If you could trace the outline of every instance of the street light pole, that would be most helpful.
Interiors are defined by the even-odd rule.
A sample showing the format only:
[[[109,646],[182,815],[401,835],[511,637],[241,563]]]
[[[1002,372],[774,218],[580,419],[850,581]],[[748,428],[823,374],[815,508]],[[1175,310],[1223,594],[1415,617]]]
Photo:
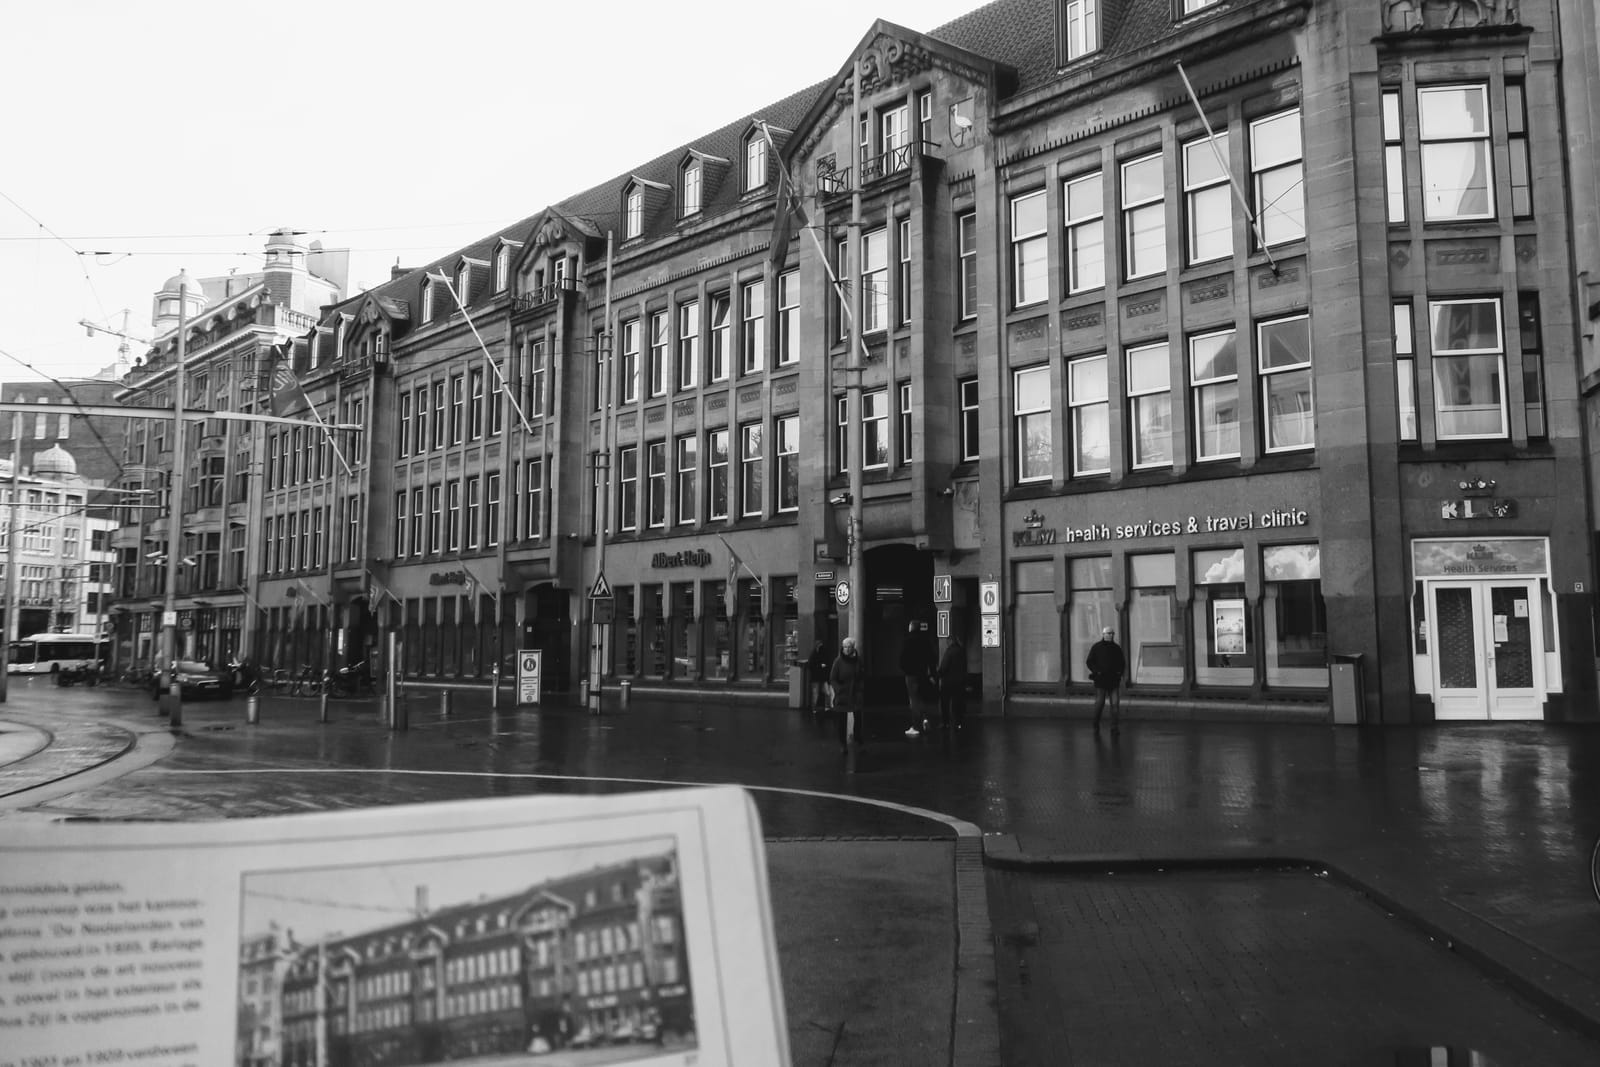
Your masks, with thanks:
[[[178,635],[176,603],[178,573],[181,560],[182,516],[186,460],[184,411],[186,384],[185,371],[188,286],[192,283],[185,272],[179,272],[179,311],[174,384],[174,415],[172,463],[169,485],[169,527],[166,564],[167,568],[163,620],[163,656],[161,666],[163,687],[167,690],[162,709],[170,718],[170,725],[176,728],[182,725],[181,688],[175,668]]]
[[[849,231],[849,289],[851,308],[851,334],[846,366],[847,433],[849,493],[848,565],[851,594],[848,609],[848,635],[856,639],[860,656],[865,657],[868,650],[864,639],[865,571],[863,552],[863,413],[862,366],[863,318],[865,307],[861,188],[865,158],[858,158],[855,163]],[[858,59],[852,70],[852,139],[860,121],[862,68]]]
[[[13,442],[11,487],[7,523],[8,533],[4,580],[4,631],[0,635],[4,640],[0,642],[0,703],[7,701],[10,654],[10,645],[17,631],[16,562],[20,532],[20,462],[22,431],[22,413],[13,413],[14,438]]]

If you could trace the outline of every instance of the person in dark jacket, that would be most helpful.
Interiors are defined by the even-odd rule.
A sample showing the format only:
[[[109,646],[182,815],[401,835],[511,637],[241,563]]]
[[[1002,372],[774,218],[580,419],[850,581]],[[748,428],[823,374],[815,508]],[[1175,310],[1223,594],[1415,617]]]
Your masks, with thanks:
[[[857,643],[854,637],[846,637],[841,644],[840,653],[834,661],[829,674],[829,678],[833,693],[833,707],[838,721],[837,732],[841,750],[845,750],[850,739],[860,743],[862,737],[861,702],[864,681]],[[854,718],[853,738],[849,736],[852,714]]]
[[[911,737],[916,737],[929,726],[928,696],[934,682],[936,653],[924,625],[914,620],[908,623],[907,634],[899,656],[899,668],[904,677],[912,723],[906,734]]]
[[[1120,731],[1120,689],[1126,669],[1126,659],[1123,651],[1114,639],[1114,629],[1108,626],[1102,630],[1101,639],[1090,648],[1086,658],[1086,666],[1096,691],[1094,722],[1095,731],[1099,731],[1102,715],[1109,695],[1111,706],[1111,733],[1116,736]]]
[[[958,635],[952,634],[938,664],[940,724],[943,730],[962,729],[966,706],[967,666],[965,649]]]
[[[819,712],[827,707],[827,698],[829,679],[830,658],[828,654],[826,642],[819,639],[815,644],[806,664],[811,691],[811,709],[813,713]]]

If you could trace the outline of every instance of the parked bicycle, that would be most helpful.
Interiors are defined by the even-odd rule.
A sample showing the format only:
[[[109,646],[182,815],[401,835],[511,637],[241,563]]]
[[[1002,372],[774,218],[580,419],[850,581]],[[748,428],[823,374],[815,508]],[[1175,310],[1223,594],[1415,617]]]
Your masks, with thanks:
[[[373,694],[375,687],[369,664],[365,660],[336,670],[327,677],[328,692],[330,696],[362,697]]]
[[[310,664],[304,664],[299,673],[294,679],[289,688],[288,695],[293,696],[318,696],[322,693],[324,682],[322,675]]]

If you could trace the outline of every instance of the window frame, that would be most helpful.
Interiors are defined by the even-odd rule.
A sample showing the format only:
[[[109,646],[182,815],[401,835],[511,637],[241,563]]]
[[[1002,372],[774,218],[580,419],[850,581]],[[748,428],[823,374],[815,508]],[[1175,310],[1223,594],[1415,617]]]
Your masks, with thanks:
[[[664,529],[667,524],[666,518],[668,513],[667,498],[668,477],[666,443],[665,438],[646,442],[645,446],[646,454],[644,475],[645,481],[645,521],[648,529]]]
[[[1069,449],[1069,469],[1071,477],[1089,477],[1106,475],[1111,472],[1111,442],[1109,418],[1110,406],[1108,353],[1102,352],[1068,358],[1066,367]],[[1088,414],[1096,408],[1101,409],[1103,425],[1101,445],[1105,455],[1105,462],[1103,467],[1088,467],[1079,462],[1087,454],[1085,426]],[[1095,364],[1100,365],[1097,381],[1099,389],[1098,395],[1083,393],[1079,386],[1086,376],[1079,371],[1091,371]]]
[[[697,388],[700,357],[700,305],[698,299],[681,302],[677,307],[676,315],[677,327],[675,366],[678,391],[688,391]]]
[[[890,326],[888,281],[889,271],[889,231],[886,225],[863,233],[861,243],[862,263],[860,277],[862,300],[862,335],[886,332]]]
[[[681,168],[680,179],[680,217],[686,219],[699,214],[703,206],[703,163],[697,158],[692,158]]]
[[[778,331],[777,364],[780,368],[798,363],[800,350],[800,335],[799,270],[795,269],[779,273],[777,280],[777,325]]]
[[[1264,452],[1268,454],[1309,451],[1315,449],[1315,364],[1314,337],[1310,329],[1308,312],[1259,320],[1255,325],[1257,385],[1261,404],[1261,438]],[[1273,394],[1274,379],[1290,375],[1304,375],[1308,408],[1303,417],[1309,439],[1303,443],[1275,445],[1273,439],[1275,425],[1269,405]],[[1268,346],[1264,340],[1266,331],[1297,322],[1303,323],[1306,359],[1300,363],[1269,368],[1265,363]]]
[[[1463,296],[1428,300],[1429,330],[1429,352],[1434,390],[1435,431],[1438,441],[1499,440],[1508,438],[1510,433],[1509,401],[1507,375],[1506,330],[1503,301],[1500,296]],[[1472,360],[1491,356],[1495,358],[1500,426],[1499,432],[1471,434],[1445,433],[1446,413],[1452,413],[1470,405],[1444,405],[1440,399],[1440,390],[1446,386],[1441,364],[1457,359]],[[1437,344],[1439,329],[1439,312],[1445,307],[1475,304],[1492,306],[1494,310],[1497,348],[1454,348],[1441,350]]]
[[[728,427],[719,427],[707,431],[707,511],[708,521],[727,521],[731,511],[730,491],[731,435]],[[717,493],[719,479],[721,491],[720,506]]]
[[[617,498],[616,527],[619,532],[636,532],[639,524],[639,461],[637,445],[625,445],[617,449]]]
[[[1382,91],[1380,105],[1385,150],[1384,160],[1387,221],[1392,224],[1402,224],[1408,220],[1408,210],[1401,92],[1397,89]]]
[[[1488,83],[1478,82],[1428,85],[1419,85],[1416,90],[1418,114],[1418,146],[1421,175],[1424,223],[1440,223],[1494,220],[1498,209],[1493,144],[1493,115]],[[1431,206],[1437,198],[1429,182],[1430,148],[1469,144],[1476,146],[1478,154],[1476,162],[1483,167],[1485,208],[1480,214],[1457,211],[1451,213],[1435,212]],[[1483,121],[1481,132],[1462,133],[1441,131],[1436,135],[1430,135],[1430,111],[1426,101],[1439,99],[1451,93],[1465,93],[1475,95],[1481,100]],[[1441,121],[1435,112],[1434,122]]]
[[[1229,130],[1223,129],[1208,136],[1201,136],[1180,144],[1180,156],[1183,166],[1186,262],[1191,265],[1215,262],[1233,257],[1234,249],[1231,189],[1229,183],[1228,156],[1230,145]],[[1218,250],[1200,248],[1203,237],[1212,237],[1215,231],[1202,232],[1199,227],[1202,214],[1217,211],[1216,200],[1220,202],[1228,224],[1220,232],[1226,247]],[[1216,167],[1215,173],[1205,175],[1203,166],[1197,168],[1191,153],[1199,153],[1204,161]],[[1203,172],[1198,180],[1194,174],[1199,169]]]
[[[956,233],[958,262],[957,285],[959,300],[958,314],[961,322],[975,320],[978,313],[978,253],[976,235],[977,212],[969,210],[958,214],[956,222]]]
[[[1063,66],[1099,51],[1099,29],[1097,7],[1097,0],[1063,0],[1061,8],[1062,46]]]
[[[668,354],[671,341],[671,318],[667,309],[659,309],[648,314],[648,341],[649,349],[646,387],[648,399],[654,399],[665,395],[667,390],[667,372]]]
[[[1066,258],[1066,287],[1070,295],[1104,288],[1106,283],[1104,181],[1103,171],[1096,170],[1068,178],[1062,182],[1063,198],[1064,253]],[[1093,195],[1087,195],[1088,204],[1082,213],[1074,213],[1074,189],[1093,182]],[[1086,280],[1084,262],[1089,249],[1093,249],[1095,264],[1094,273]]]
[[[1242,453],[1242,435],[1241,386],[1238,361],[1238,341],[1236,329],[1230,328],[1191,335],[1187,339],[1187,357],[1194,460],[1196,464],[1239,459]],[[1208,397],[1227,395],[1231,385],[1233,409],[1232,450],[1221,448],[1207,452],[1208,424],[1203,415]],[[1201,377],[1201,360],[1208,358],[1213,361],[1230,344],[1233,350],[1232,374],[1218,374],[1213,364],[1209,376]],[[1213,341],[1219,344],[1217,351],[1208,355],[1199,350]]]
[[[768,145],[765,137],[761,131],[757,130],[747,139],[745,147],[743,191],[747,193],[766,187],[769,180],[768,173],[770,168],[768,156]]]
[[[903,467],[914,462],[913,435],[912,383],[907,381],[897,383],[897,402],[896,465]]]
[[[1124,264],[1124,280],[1129,281],[1158,276],[1166,272],[1168,265],[1166,224],[1164,152],[1159,151],[1119,163],[1119,182]],[[1129,193],[1129,178],[1135,169],[1153,165],[1157,173],[1157,193],[1135,200]],[[1149,216],[1159,220],[1157,225],[1142,232],[1158,235],[1160,240],[1153,247],[1141,252],[1142,246],[1134,240],[1136,229]],[[1153,268],[1141,269],[1141,255],[1152,255],[1160,262]]]
[[[620,337],[616,385],[619,404],[625,405],[637,402],[639,393],[641,320],[636,317],[623,321],[619,326]]]
[[[765,289],[764,280],[760,278],[742,282],[739,288],[740,298],[741,325],[740,329],[741,375],[753,375],[762,373],[766,370],[765,335]]]
[[[1259,248],[1270,248],[1304,239],[1307,234],[1304,189],[1304,137],[1301,108],[1297,106],[1251,119],[1248,132],[1249,137],[1252,203],[1256,211]],[[1257,137],[1276,123],[1287,123],[1294,131],[1295,152],[1291,155],[1264,151]],[[1279,176],[1290,174],[1294,176],[1281,193],[1269,199],[1269,184]],[[1293,190],[1297,209],[1288,212],[1280,205]],[[1267,141],[1276,150],[1282,147],[1284,139],[1278,136]],[[1288,231],[1279,233],[1280,220],[1287,220]]]
[[[625,241],[642,236],[643,226],[644,201],[643,190],[637,185],[631,185],[626,192],[624,199]]]
[[[699,460],[699,437],[696,432],[677,436],[675,441],[674,454],[676,469],[676,525],[694,525],[698,513],[696,488]]]
[[[708,382],[713,383],[728,381],[731,364],[732,299],[729,291],[709,295],[710,313],[710,347],[708,355]]]
[[[1154,344],[1130,347],[1125,350],[1124,394],[1128,403],[1128,430],[1130,465],[1135,470],[1168,468],[1174,465],[1175,457],[1172,441],[1173,404],[1171,374],[1171,354],[1169,341],[1161,341]],[[1166,458],[1150,459],[1142,455],[1141,442],[1144,420],[1140,417],[1146,408],[1145,399],[1161,396],[1166,397]],[[1165,377],[1160,387],[1135,388],[1134,361],[1139,355],[1158,351],[1162,354],[1158,364]]]
[[[1037,306],[1049,300],[1048,227],[1048,207],[1044,189],[1036,189],[1009,197],[1011,292],[1011,305],[1013,309]],[[1040,214],[1037,227],[1025,230],[1018,228],[1018,208],[1037,202]],[[1029,287],[1035,281],[1041,291],[1036,294]]]
[[[764,440],[763,427],[760,421],[743,423],[739,427],[740,453],[740,518],[759,518],[764,512]]]
[[[799,415],[792,414],[775,417],[774,422],[775,460],[777,480],[775,495],[775,511],[780,514],[799,512],[800,483],[798,466],[799,456]]]
[[[981,456],[981,444],[980,440],[981,418],[979,380],[976,376],[957,380],[957,391],[959,434],[958,448],[960,463],[975,463]]]
[[[889,437],[889,403],[888,388],[860,391],[859,400],[861,407],[861,455],[862,471],[886,470],[890,467],[891,447]],[[869,454],[881,457],[872,462],[868,461]]]
[[[1012,375],[1012,410],[1014,456],[1012,470],[1015,485],[1047,483],[1052,479],[1054,462],[1052,385],[1050,364],[1046,363],[1013,369]],[[1031,427],[1042,421],[1046,432],[1047,448],[1043,471],[1032,471],[1029,466],[1030,451],[1028,445]],[[1030,382],[1037,377],[1042,381],[1042,404],[1024,407],[1025,379]]]

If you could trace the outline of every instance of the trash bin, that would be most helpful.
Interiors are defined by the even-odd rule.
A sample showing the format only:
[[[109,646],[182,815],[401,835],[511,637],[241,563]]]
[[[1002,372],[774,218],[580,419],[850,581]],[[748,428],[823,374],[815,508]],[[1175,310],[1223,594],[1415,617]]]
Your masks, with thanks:
[[[1362,653],[1335,653],[1331,655],[1330,674],[1330,692],[1334,725],[1360,725],[1365,721],[1364,700],[1364,688],[1361,669]]]
[[[631,680],[624,679],[619,682],[619,706],[624,709],[628,708],[630,704],[631,694]]]

